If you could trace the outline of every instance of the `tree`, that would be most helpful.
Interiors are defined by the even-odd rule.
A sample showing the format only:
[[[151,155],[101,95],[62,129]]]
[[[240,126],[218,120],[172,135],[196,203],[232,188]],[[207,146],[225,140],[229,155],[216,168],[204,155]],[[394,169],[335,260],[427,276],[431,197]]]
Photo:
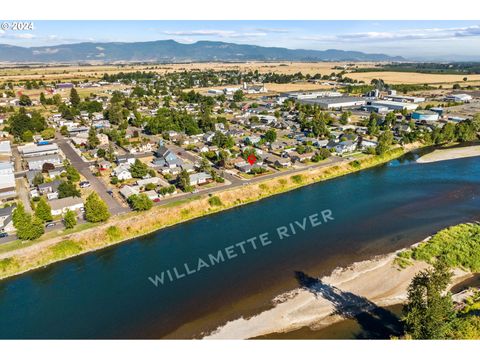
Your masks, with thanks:
[[[44,163],[42,166],[42,172],[47,172],[55,169],[55,168],[54,164],[50,163]]]
[[[70,92],[70,102],[73,107],[76,107],[80,104],[81,100],[79,95],[75,88],[72,88]]]
[[[81,195],[79,188],[78,190],[75,184],[70,181],[63,181],[58,187],[58,195],[59,199],[65,198],[68,197],[80,197]]]
[[[63,136],[67,136],[69,135],[68,128],[66,125],[63,125],[62,127],[61,125],[60,132]]]
[[[44,105],[46,105],[47,101],[47,100],[44,93],[42,92],[41,91],[39,99],[41,104]]]
[[[75,167],[70,164],[67,164],[65,167],[66,172],[66,176],[69,181],[73,183],[81,181],[80,180],[80,175],[78,171]]]
[[[277,137],[277,135],[274,129],[270,129],[265,133],[264,138],[266,142],[272,143],[276,141]]]
[[[391,131],[387,130],[388,131],[384,131],[379,137],[378,140],[378,144],[376,148],[376,152],[378,155],[382,155],[388,151],[393,142],[393,134]]]
[[[340,122],[343,126],[344,125],[348,124],[349,120],[349,118],[351,114],[350,112],[343,112],[340,117]]]
[[[101,199],[97,193],[91,193],[87,198],[85,204],[85,216],[86,220],[93,223],[106,221],[110,217],[110,213],[107,204]]]
[[[44,130],[41,133],[42,138],[48,140],[46,139],[51,139],[55,138],[55,129],[52,128],[48,128]]]
[[[235,91],[233,95],[233,101],[236,102],[240,102],[244,100],[244,94],[242,90],[240,89],[236,91]]]
[[[43,221],[36,216],[26,213],[23,203],[19,203],[13,212],[12,217],[13,223],[17,231],[17,237],[21,240],[34,240],[40,237],[44,232]]]
[[[190,179],[188,172],[186,170],[182,170],[177,179],[177,183],[179,188],[186,192],[190,191],[191,190]]]
[[[33,133],[42,131],[48,126],[44,117],[42,117],[40,113],[36,111],[32,111],[31,113],[27,114],[25,108],[20,108],[18,112],[13,115],[9,118],[10,131],[15,137],[20,138],[25,132],[29,130]]]
[[[132,177],[137,178],[141,178],[145,177],[148,173],[148,166],[142,162],[138,159],[136,159],[134,163],[130,166],[130,170]]]
[[[453,319],[455,314],[453,305],[450,294],[444,294],[452,275],[447,265],[441,260],[437,260],[433,269],[429,269],[421,272],[414,277],[408,289],[408,299],[404,309],[404,313],[403,320],[407,334],[414,339],[441,339],[445,338],[450,324]]]
[[[67,210],[67,211],[64,216],[63,220],[65,227],[65,228],[70,229],[74,227],[77,223],[77,217],[75,212],[71,210]]]
[[[35,216],[45,222],[52,221],[53,219],[51,211],[51,207],[43,197],[41,197],[35,208]]]
[[[22,137],[21,137],[24,142],[32,142],[33,140],[33,134],[31,130],[26,130],[22,135]]]
[[[17,237],[22,240],[34,240],[38,238],[45,233],[43,222],[42,220],[35,216],[32,217],[29,213],[27,216],[21,226],[17,228]]]
[[[129,197],[128,201],[132,209],[136,211],[143,211],[151,209],[153,205],[153,202],[147,195],[143,193],[144,194],[135,194]]]
[[[24,106],[31,106],[32,104],[32,102],[30,98],[26,95],[21,95],[19,99],[19,105]]]
[[[15,227],[16,228],[18,228],[20,226],[21,222],[25,220],[26,215],[28,215],[25,210],[24,206],[22,202],[21,202],[19,203],[18,203],[12,214],[12,220]]]
[[[40,172],[36,174],[33,179],[32,182],[34,186],[37,186],[44,183],[45,180],[43,174]]]
[[[97,147],[100,143],[100,141],[97,136],[96,129],[92,126],[89,131],[88,136],[88,143],[90,148],[93,149]]]

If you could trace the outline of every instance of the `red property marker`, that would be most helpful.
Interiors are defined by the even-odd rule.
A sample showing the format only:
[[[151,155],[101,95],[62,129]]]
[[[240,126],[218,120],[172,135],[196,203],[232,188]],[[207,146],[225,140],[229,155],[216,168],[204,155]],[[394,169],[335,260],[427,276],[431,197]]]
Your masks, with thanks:
[[[253,165],[256,161],[257,159],[254,154],[250,154],[247,159],[247,161],[251,164],[249,165]]]

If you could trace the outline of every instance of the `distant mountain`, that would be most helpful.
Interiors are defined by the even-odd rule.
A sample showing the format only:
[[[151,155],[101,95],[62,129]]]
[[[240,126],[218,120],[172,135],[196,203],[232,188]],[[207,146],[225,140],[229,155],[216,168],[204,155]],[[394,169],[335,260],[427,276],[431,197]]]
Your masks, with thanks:
[[[200,41],[190,44],[184,44],[171,40],[162,40],[160,41],[124,43],[119,42],[101,43],[87,42],[83,43],[35,47],[23,47],[8,45],[0,45],[0,61],[17,62],[91,62],[95,61],[112,62],[185,62],[208,61],[352,61],[405,61],[401,56],[394,57],[383,54],[371,54],[355,51],[347,51],[331,49],[323,51],[279,48],[208,41]]]

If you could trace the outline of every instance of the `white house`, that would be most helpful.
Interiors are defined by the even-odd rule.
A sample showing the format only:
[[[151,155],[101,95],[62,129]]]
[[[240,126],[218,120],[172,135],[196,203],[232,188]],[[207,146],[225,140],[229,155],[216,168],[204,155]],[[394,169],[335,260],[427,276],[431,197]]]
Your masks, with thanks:
[[[68,197],[60,199],[56,199],[49,201],[52,211],[52,215],[56,216],[66,212],[69,210],[75,211],[83,209],[84,206],[83,201],[81,198],[73,197]]]
[[[132,179],[132,176],[130,172],[130,164],[126,163],[122,163],[124,164],[121,164],[114,169],[112,174],[118,178],[120,180],[127,180]]]
[[[190,183],[192,185],[200,185],[205,183],[209,180],[212,179],[211,175],[204,172],[199,172],[201,173],[197,173],[189,175]]]

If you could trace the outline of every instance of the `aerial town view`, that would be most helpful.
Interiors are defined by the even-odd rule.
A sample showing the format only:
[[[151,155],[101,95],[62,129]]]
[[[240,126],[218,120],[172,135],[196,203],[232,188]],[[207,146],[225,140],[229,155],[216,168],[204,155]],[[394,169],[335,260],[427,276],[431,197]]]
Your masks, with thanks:
[[[480,339],[480,21],[94,21],[4,20],[0,34],[0,339],[245,339],[266,340],[313,339],[453,340]]]

